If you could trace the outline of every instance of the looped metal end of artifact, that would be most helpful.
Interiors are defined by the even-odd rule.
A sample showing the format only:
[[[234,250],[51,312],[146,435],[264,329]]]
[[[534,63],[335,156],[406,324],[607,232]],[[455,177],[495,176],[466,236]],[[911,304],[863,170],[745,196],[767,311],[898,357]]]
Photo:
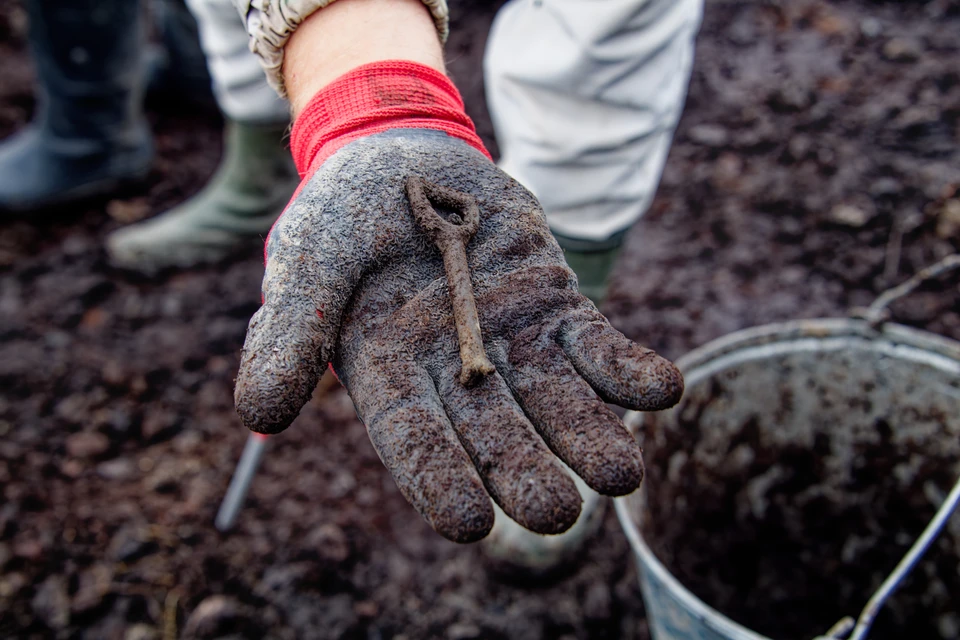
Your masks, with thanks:
[[[483,345],[478,314],[467,261],[466,246],[479,227],[479,207],[471,195],[431,183],[418,176],[408,176],[406,183],[406,191],[414,218],[421,229],[436,245],[442,255],[459,343],[462,366],[459,380],[465,387],[473,387],[485,376],[494,372],[495,368],[486,355]],[[434,206],[453,212],[446,219],[438,212]]]

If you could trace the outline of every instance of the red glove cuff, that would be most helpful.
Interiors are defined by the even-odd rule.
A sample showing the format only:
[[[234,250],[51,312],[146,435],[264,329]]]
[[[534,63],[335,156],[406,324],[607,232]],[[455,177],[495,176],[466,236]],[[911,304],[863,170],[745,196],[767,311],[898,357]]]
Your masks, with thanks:
[[[338,78],[315,95],[297,118],[292,130],[291,139],[293,157],[301,177],[310,175],[337,150],[356,139],[397,128],[417,128],[439,130],[464,141],[490,157],[465,111],[462,99],[457,89],[445,75],[429,67],[413,62],[395,60],[378,62],[359,67]]]

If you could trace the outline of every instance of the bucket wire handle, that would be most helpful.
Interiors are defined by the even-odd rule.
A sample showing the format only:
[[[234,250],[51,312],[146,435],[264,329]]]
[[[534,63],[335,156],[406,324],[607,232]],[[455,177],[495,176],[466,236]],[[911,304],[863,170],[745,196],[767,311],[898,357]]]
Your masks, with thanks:
[[[904,282],[882,293],[869,307],[854,309],[852,315],[866,320],[871,326],[876,327],[889,319],[889,313],[888,306],[897,300],[912,292],[920,285],[926,281],[935,278],[960,266],[960,254],[953,253],[949,255],[936,263],[923,269]]]
[[[856,621],[848,616],[836,623],[826,635],[820,637],[816,640],[864,640],[881,607],[914,568],[960,504],[960,477],[950,493],[920,536],[886,579],[869,600]],[[889,319],[889,305],[912,292],[920,285],[960,266],[960,254],[951,254],[936,263],[923,269],[901,284],[882,293],[869,307],[854,309],[852,315],[863,319],[875,328]]]
[[[839,640],[852,630],[848,640],[864,640],[881,607],[890,595],[897,589],[904,579],[916,565],[943,528],[960,503],[960,479],[959,477],[949,494],[921,535],[915,542],[893,571],[869,600],[854,625],[852,618],[847,617],[838,622],[826,636],[822,636],[823,640]]]

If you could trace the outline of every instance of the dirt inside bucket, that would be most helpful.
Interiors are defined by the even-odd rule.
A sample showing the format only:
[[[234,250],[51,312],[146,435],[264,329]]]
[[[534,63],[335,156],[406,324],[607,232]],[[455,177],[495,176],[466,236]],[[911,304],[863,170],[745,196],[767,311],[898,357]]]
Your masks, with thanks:
[[[936,391],[954,383],[934,381],[924,364],[894,362],[887,356],[852,350],[849,354],[789,354],[739,364],[691,386],[677,411],[647,417],[642,427],[648,471],[642,536],[669,571],[702,600],[748,628],[778,640],[807,640],[824,633],[843,616],[856,615],[925,527],[960,472],[960,429],[953,394]],[[960,591],[960,517],[954,519],[920,565],[883,610],[869,635],[870,639],[960,638],[957,596]]]

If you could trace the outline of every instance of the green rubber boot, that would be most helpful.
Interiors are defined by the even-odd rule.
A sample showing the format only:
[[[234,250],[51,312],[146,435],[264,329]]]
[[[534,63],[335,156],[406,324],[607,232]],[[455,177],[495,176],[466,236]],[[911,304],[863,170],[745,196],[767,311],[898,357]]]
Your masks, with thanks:
[[[225,131],[224,157],[216,174],[202,191],[181,205],[152,219],[116,231],[107,238],[107,249],[112,263],[118,267],[150,275],[169,268],[183,268],[218,262],[245,248],[262,244],[273,223],[282,211],[299,183],[299,177],[283,138],[286,125],[259,125],[230,122]]]
[[[0,211],[21,214],[109,194],[143,179],[149,171],[153,154],[151,135],[141,110],[142,94],[140,55],[144,32],[138,3],[127,0],[31,0],[25,3],[29,20],[28,40],[37,72],[37,111],[31,123],[0,144]]]
[[[609,276],[621,250],[626,231],[622,231],[602,242],[596,242],[573,239],[554,234],[564,252],[564,256],[567,263],[577,276],[579,291],[599,307],[606,296]]]

